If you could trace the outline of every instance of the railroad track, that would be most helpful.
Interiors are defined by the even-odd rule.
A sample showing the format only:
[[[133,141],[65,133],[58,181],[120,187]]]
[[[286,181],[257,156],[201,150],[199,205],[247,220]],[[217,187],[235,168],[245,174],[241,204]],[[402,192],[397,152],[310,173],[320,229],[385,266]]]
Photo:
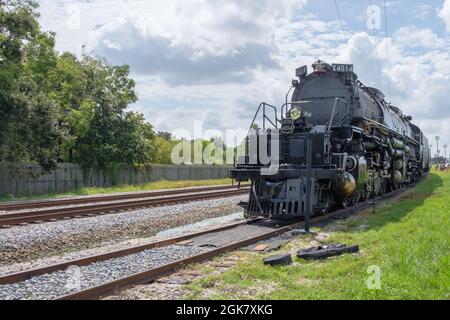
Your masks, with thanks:
[[[169,196],[165,192],[164,197],[156,197],[145,199],[124,201],[113,203],[106,203],[60,208],[49,209],[8,214],[4,214],[0,215],[0,227],[5,228],[16,225],[20,225],[32,223],[42,223],[48,221],[56,221],[62,219],[77,218],[96,215],[100,214],[115,213],[137,209],[171,205],[195,201],[221,198],[240,195],[248,193],[249,188],[236,189],[236,186],[232,189],[228,188],[215,189],[219,191],[199,193],[193,193]]]
[[[188,193],[231,190],[236,190],[237,186],[213,186],[211,187],[204,187],[186,188],[170,190],[144,192],[112,195],[100,196],[93,196],[76,198],[39,201],[16,202],[12,203],[0,204],[0,211],[16,211],[24,209],[29,209],[44,208],[88,203],[105,202],[134,199],[162,196],[176,195]],[[249,186],[242,185],[242,187],[247,187]]]
[[[71,266],[83,267],[93,264],[144,252],[152,248],[170,248],[170,246],[186,246],[197,243],[201,245],[205,237],[214,243],[220,240],[224,242],[209,250],[178,259],[135,273],[130,274],[86,288],[57,296],[57,300],[70,300],[95,299],[112,294],[127,287],[150,282],[177,271],[185,265],[206,261],[218,255],[250,245],[262,240],[268,239],[305,225],[303,221],[279,226],[268,220],[254,219],[248,221],[232,224],[218,228],[161,241],[142,246],[132,247],[126,249],[93,256],[85,258],[16,273],[0,277],[0,285],[15,284],[32,278],[67,269]],[[349,208],[339,210],[310,219],[313,225],[323,221],[355,213],[369,208],[375,204],[398,196],[405,190],[402,189],[378,198],[374,201],[359,203]],[[229,242],[223,241],[228,238]]]

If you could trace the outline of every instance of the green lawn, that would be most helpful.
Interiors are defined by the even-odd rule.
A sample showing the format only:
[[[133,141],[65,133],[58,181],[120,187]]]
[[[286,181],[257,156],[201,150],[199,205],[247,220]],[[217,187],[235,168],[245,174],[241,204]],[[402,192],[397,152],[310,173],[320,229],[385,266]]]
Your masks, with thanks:
[[[263,256],[253,253],[241,252],[233,253],[241,258],[236,267],[220,275],[209,276],[195,281],[188,286],[189,291],[188,298],[232,299],[420,299],[450,299],[450,293],[450,175],[433,173],[423,182],[400,198],[379,206],[375,215],[369,210],[347,220],[339,220],[321,229],[314,230],[325,237],[325,243],[339,242],[351,245],[360,245],[361,253],[354,255],[347,255],[322,261],[307,262],[294,258],[294,265],[276,268],[263,266],[262,261]],[[381,289],[368,289],[366,281],[373,274],[367,272],[370,266],[377,266],[381,272]],[[279,252],[294,252],[300,247],[310,246],[310,236],[295,240],[283,248]]]
[[[56,194],[50,194],[35,196],[18,196],[8,195],[0,198],[0,201],[7,201],[26,200],[37,199],[58,198],[66,196],[76,196],[91,195],[112,193],[125,192],[133,192],[166,189],[173,189],[191,187],[202,186],[225,185],[233,183],[231,179],[213,179],[211,180],[197,180],[175,181],[170,181],[164,180],[138,185],[124,185],[105,188],[84,188],[72,191],[72,192]]]

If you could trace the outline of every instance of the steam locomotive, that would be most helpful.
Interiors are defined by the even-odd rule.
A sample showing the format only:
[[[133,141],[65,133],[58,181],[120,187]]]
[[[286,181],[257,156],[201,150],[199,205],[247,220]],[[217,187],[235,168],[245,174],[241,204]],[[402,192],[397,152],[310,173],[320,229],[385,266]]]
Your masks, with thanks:
[[[343,64],[328,64],[319,60],[312,65],[313,71],[308,74],[307,65],[296,69],[296,77],[286,97],[286,102],[280,109],[263,102],[257,110],[245,143],[245,152],[231,171],[231,176],[238,181],[251,181],[251,190],[245,216],[262,216],[274,219],[291,219],[324,213],[335,207],[347,207],[359,202],[399,189],[420,180],[430,167],[430,152],[427,139],[419,128],[411,122],[412,118],[403,114],[401,110],[387,102],[383,93],[379,90],[362,84],[353,70],[353,65]]]

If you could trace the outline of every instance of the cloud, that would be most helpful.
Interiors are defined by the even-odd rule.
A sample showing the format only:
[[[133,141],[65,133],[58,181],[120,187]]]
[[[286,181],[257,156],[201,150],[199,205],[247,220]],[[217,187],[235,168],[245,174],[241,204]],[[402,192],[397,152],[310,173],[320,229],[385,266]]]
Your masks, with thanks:
[[[282,69],[264,73],[258,72],[255,79],[244,86],[229,84],[218,89],[213,86],[205,88],[204,92],[190,88],[186,92],[178,91],[177,96],[196,96],[198,101],[209,97],[214,99],[199,107],[190,109],[189,119],[202,119],[224,129],[230,125],[246,128],[259,102],[264,101],[278,105],[282,104],[290,79],[293,75],[295,68],[303,64],[310,65],[315,59],[319,58],[331,63],[354,63],[356,72],[360,80],[367,85],[378,87],[387,94],[387,99],[400,108],[407,114],[412,116],[418,125],[423,125],[428,135],[436,134],[443,128],[434,128],[429,124],[435,121],[450,118],[450,109],[443,107],[450,98],[450,57],[447,43],[439,38],[431,30],[414,27],[402,27],[390,39],[374,38],[366,32],[350,33],[349,45],[353,61],[351,60],[344,38],[334,22],[323,22],[312,16],[303,16],[300,20],[288,24],[277,30],[276,39],[279,49],[277,53]],[[175,127],[182,123],[171,123],[171,113],[152,113],[149,119],[163,119],[164,126]],[[386,44],[389,48],[389,66],[386,59]],[[169,87],[166,92],[173,92]]]
[[[449,45],[443,41],[434,44],[429,40],[438,37],[429,30],[409,27],[402,27],[392,38],[384,39],[375,39],[366,32],[359,32],[352,34],[349,40],[350,49],[356,73],[361,81],[367,85],[377,87],[385,93],[387,100],[399,107],[407,114],[412,115],[417,122],[450,118],[450,108],[445,108],[450,98],[450,62]],[[347,46],[342,46],[338,55],[331,58],[330,62],[339,61],[350,62]],[[389,66],[386,57],[386,44],[388,44],[389,52]],[[411,50],[413,48],[421,50]]]
[[[399,6],[402,2],[403,1],[398,1],[399,0],[395,1],[386,1],[386,7],[394,7]]]
[[[425,4],[420,4],[415,6],[414,10],[415,16],[414,14],[413,19],[419,19],[424,20],[428,18],[429,18],[430,15],[434,13],[434,11],[435,11],[433,6]]]
[[[446,41],[437,36],[431,29],[422,29],[412,26],[406,26],[398,29],[394,36],[396,39],[398,44],[404,47],[409,48],[416,48],[420,47],[428,49],[438,48],[442,48],[446,45]]]
[[[115,22],[112,28],[105,27],[95,48],[95,53],[106,58],[113,63],[117,64],[130,63],[133,73],[148,75],[155,75],[160,77],[169,84],[174,86],[183,85],[208,84],[232,82],[247,82],[251,81],[254,69],[275,69],[280,67],[272,56],[275,51],[269,46],[255,42],[248,42],[239,46],[227,48],[226,50],[209,50],[205,48],[196,48],[186,43],[177,42],[169,37],[164,37],[148,33],[146,29],[139,26],[135,17],[128,17]]]
[[[218,85],[214,84],[180,86],[175,88],[162,81],[157,77],[139,77],[137,91],[141,93],[140,99],[133,108],[145,114],[146,118],[160,130],[172,131],[182,129],[192,131],[195,122],[202,122],[205,129],[248,129],[250,122],[254,115],[259,104],[263,101],[277,105],[284,100],[285,94],[289,87],[291,78],[279,70],[275,70],[265,73],[257,73],[253,81],[243,85],[239,83],[230,83]],[[295,70],[291,70],[293,74]]]
[[[450,0],[445,0],[445,1],[442,8],[439,10],[438,15],[444,22],[446,26],[447,31],[450,32]]]
[[[190,1],[161,2],[157,1],[141,2],[142,7],[137,7],[135,2],[131,2],[126,11],[111,21],[96,29],[96,39],[93,48],[95,53],[115,63],[128,62],[136,73],[159,76],[171,86],[237,82],[248,82],[252,79],[254,71],[280,68],[274,56],[277,48],[273,38],[277,23],[291,19],[296,10],[303,6],[306,0],[287,0],[279,1],[267,0],[255,2],[234,0],[225,2],[194,0],[195,5]]]
[[[59,49],[80,52],[81,44],[115,63],[129,63],[132,67],[132,76],[137,80],[139,100],[132,108],[145,114],[148,120],[159,130],[172,130],[191,126],[195,120],[204,121],[206,127],[228,128],[233,127],[247,128],[258,105],[262,101],[281,106],[296,68],[304,64],[311,65],[317,58],[332,63],[353,63],[361,81],[384,91],[390,101],[414,117],[415,122],[424,129],[427,135],[449,135],[450,109],[446,107],[450,97],[450,46],[440,19],[431,19],[433,9],[417,1],[411,4],[400,1],[386,1],[390,16],[389,39],[384,39],[384,30],[377,30],[376,38],[365,29],[365,24],[349,20],[360,12],[358,6],[347,5],[347,11],[342,11],[344,27],[347,31],[352,60],[333,7],[326,17],[318,10],[328,10],[327,5],[313,4],[309,13],[303,11],[306,0],[261,1],[241,0],[220,1],[216,0],[165,1],[147,0],[112,0],[80,1],[74,0],[52,1],[41,1],[42,22],[46,29],[57,31],[57,44]],[[450,0],[446,0],[440,10],[436,11],[450,33]],[[80,28],[69,28],[67,22],[74,11],[72,5],[78,6],[81,14]],[[389,65],[386,60],[387,45],[389,53]],[[414,26],[408,25],[413,20]]]

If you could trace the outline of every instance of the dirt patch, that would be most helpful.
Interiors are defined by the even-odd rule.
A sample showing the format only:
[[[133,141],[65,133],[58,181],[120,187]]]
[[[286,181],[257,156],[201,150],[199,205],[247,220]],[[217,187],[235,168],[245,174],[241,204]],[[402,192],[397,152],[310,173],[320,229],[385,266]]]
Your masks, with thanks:
[[[166,277],[161,278],[154,282],[144,285],[136,286],[125,290],[113,296],[106,297],[105,300],[177,300],[182,299],[190,292],[185,286],[195,280],[207,277],[213,275],[219,275],[235,266],[240,257],[233,255],[228,256],[224,256],[194,267],[194,269],[185,269]]]

